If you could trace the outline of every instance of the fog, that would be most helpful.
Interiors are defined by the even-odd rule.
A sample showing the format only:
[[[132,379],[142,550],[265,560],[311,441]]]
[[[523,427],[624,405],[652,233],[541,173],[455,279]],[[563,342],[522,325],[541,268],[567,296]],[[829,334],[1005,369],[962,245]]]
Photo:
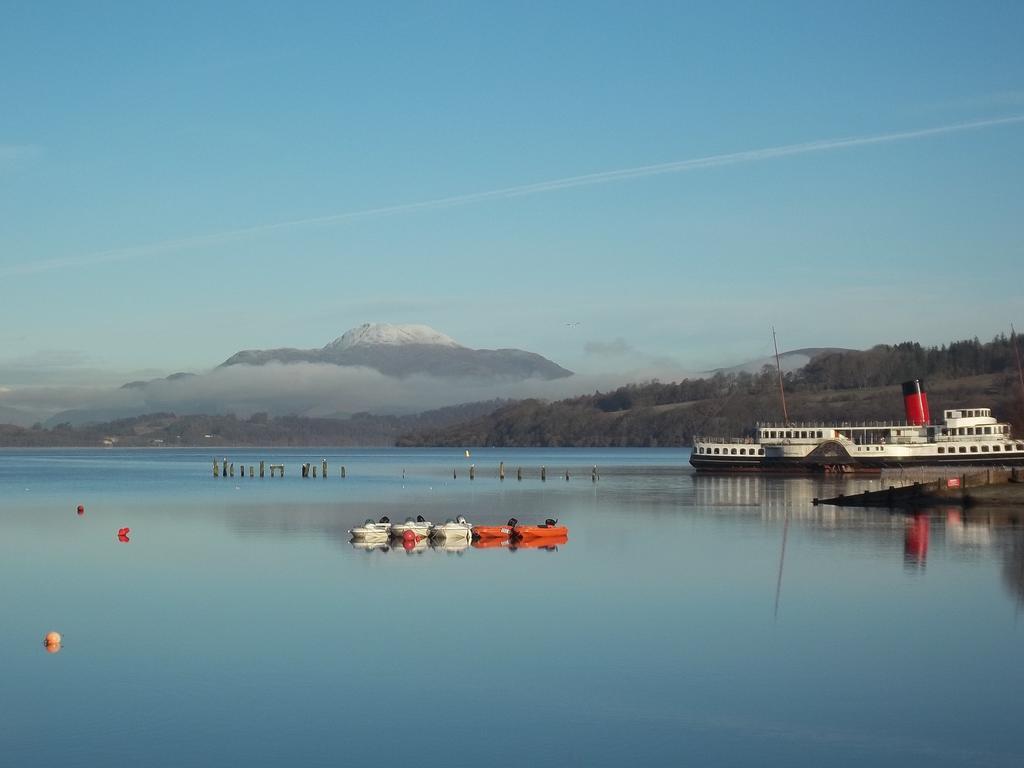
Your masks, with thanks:
[[[506,381],[439,378],[421,374],[397,379],[369,368],[314,363],[270,364],[259,366],[235,365],[217,369],[201,375],[153,381],[142,387],[112,389],[99,387],[45,386],[0,389],[0,421],[22,423],[55,418],[77,423],[157,412],[225,414],[230,412],[242,417],[263,411],[272,415],[341,416],[362,412],[378,414],[409,414],[451,405],[501,398],[515,399],[536,398],[551,400],[612,389],[625,383],[654,379],[681,378],[682,372],[638,368],[621,374],[575,375],[563,379]]]

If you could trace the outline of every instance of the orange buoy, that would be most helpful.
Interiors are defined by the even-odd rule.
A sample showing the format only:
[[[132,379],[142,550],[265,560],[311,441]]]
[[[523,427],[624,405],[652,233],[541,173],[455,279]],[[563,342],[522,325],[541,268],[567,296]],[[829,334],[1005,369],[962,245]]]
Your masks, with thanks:
[[[49,653],[56,653],[61,649],[62,638],[59,632],[51,631],[45,635],[43,643],[44,646]]]
[[[79,504],[77,507],[77,514],[81,515],[84,514],[84,505]]]

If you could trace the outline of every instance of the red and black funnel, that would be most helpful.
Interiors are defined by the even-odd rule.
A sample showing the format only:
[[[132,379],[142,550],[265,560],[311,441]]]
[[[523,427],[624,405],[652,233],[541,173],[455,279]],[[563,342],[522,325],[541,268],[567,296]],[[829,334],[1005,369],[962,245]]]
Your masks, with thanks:
[[[902,383],[902,389],[905,405],[907,423],[919,426],[930,424],[930,416],[926,392],[923,384],[919,378]]]

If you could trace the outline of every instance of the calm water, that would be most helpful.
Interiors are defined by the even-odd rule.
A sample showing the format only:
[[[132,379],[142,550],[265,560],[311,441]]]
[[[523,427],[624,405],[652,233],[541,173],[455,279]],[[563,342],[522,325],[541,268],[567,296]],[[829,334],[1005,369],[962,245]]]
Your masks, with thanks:
[[[235,463],[284,462],[285,479],[212,478],[211,453],[187,451],[0,451],[0,764],[16,766],[319,766],[352,764],[487,765],[1023,765],[1024,746],[1018,711],[1024,689],[1024,532],[1011,513],[937,510],[915,519],[880,511],[812,507],[812,497],[873,486],[871,481],[696,477],[686,467],[686,450],[475,451],[471,460],[452,450],[313,451],[228,451]],[[569,542],[554,549],[365,550],[348,543],[348,528],[382,514],[442,519],[462,514],[477,524],[556,517],[570,527]],[[332,476],[302,480],[297,466],[327,457]],[[47,655],[40,640],[52,628],[65,636],[61,652]],[[131,527],[130,544],[116,541],[121,526]],[[501,459],[509,478],[496,479]]]

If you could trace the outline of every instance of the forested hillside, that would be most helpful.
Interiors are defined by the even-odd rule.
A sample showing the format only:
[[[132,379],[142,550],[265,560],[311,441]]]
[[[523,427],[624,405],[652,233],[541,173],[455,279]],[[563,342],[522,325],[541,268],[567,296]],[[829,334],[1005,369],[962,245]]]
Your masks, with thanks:
[[[399,445],[594,446],[688,445],[695,435],[750,435],[757,422],[783,420],[778,374],[767,366],[758,374],[742,372],[671,383],[649,382],[556,402],[524,401],[508,405],[486,416],[440,430],[421,430],[402,436]],[[914,342],[878,346],[866,351],[827,353],[814,358],[806,367],[783,378],[791,421],[858,421],[902,418],[904,413],[899,383],[912,378],[925,378],[934,417],[944,408],[974,405],[992,407],[1000,418],[1010,420],[1019,435],[1024,429],[1024,410],[1013,347],[1005,335],[985,344],[975,339],[927,349]]]

